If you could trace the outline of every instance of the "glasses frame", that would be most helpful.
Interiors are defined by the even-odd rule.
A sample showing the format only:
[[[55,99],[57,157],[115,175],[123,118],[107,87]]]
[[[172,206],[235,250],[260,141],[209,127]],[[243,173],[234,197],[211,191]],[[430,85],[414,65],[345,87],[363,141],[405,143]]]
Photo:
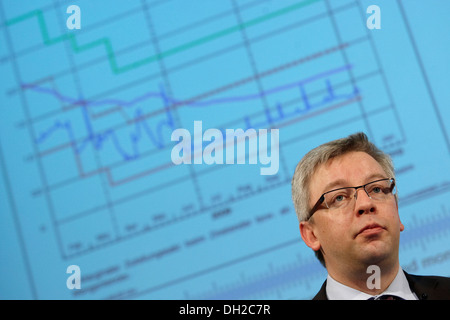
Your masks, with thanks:
[[[355,189],[355,193],[356,195],[358,189],[363,188],[366,193],[369,197],[370,199],[370,196],[365,188],[366,186],[376,182],[388,180],[391,180],[391,194],[394,189],[396,185],[395,183],[395,179],[393,178],[385,178],[381,179],[375,180],[360,186],[354,187],[344,187],[331,190],[324,193],[322,195],[313,207],[309,212],[309,216],[308,221],[323,203],[325,200],[325,195],[332,192],[339,190],[351,188]]]

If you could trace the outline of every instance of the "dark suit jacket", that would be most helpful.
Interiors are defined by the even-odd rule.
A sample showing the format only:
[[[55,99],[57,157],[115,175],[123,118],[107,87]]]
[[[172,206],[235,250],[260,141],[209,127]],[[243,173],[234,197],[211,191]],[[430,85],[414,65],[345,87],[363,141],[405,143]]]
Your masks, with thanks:
[[[434,276],[423,276],[411,275],[405,272],[404,272],[409,284],[411,289],[417,296],[421,300],[429,299],[430,300],[450,300],[450,278]],[[326,294],[326,280],[320,290],[312,300],[328,300]]]

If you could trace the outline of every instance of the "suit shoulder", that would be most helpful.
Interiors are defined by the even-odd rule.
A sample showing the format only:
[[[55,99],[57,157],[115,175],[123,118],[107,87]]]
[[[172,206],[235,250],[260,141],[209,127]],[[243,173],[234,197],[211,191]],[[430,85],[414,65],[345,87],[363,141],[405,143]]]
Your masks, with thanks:
[[[429,275],[421,275],[407,274],[405,271],[406,276],[414,281],[419,282],[423,282],[434,283],[436,282],[445,284],[449,285],[450,283],[450,277],[439,276]]]
[[[441,276],[416,275],[408,274],[405,271],[405,274],[412,290],[421,298],[438,299],[450,299],[450,278]]]

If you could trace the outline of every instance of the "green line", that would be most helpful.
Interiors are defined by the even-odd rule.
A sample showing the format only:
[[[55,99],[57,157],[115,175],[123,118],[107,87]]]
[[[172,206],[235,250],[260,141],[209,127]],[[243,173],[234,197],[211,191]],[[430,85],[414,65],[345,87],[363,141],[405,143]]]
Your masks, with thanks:
[[[41,14],[43,13],[39,10],[35,10],[27,13],[18,17],[10,19],[11,20],[6,21],[6,25],[9,26],[30,18],[31,18],[39,14],[40,12]]]
[[[298,3],[250,20],[244,23],[233,26],[208,35],[167,50],[159,54],[148,57],[118,68],[115,55],[109,38],[102,38],[83,45],[78,45],[76,38],[74,33],[69,33],[52,39],[50,38],[43,14],[41,10],[35,10],[6,21],[6,25],[10,26],[28,19],[37,18],[43,41],[45,45],[52,45],[66,40],[70,41],[71,46],[74,52],[78,53],[99,46],[104,46],[112,71],[116,74],[122,73],[159,60],[193,48],[214,40],[239,31],[246,28],[250,27],[299,9],[319,1],[320,0],[307,0]]]

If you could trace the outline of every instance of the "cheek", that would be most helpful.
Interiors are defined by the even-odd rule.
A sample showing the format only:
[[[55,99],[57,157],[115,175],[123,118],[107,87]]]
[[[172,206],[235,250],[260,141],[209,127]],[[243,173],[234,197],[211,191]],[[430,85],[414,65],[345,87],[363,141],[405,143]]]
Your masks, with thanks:
[[[319,238],[323,245],[333,246],[333,247],[342,245],[342,243],[346,241],[346,239],[350,233],[349,228],[350,223],[347,221],[340,221],[337,219],[334,220],[330,219],[323,219],[320,222],[320,228],[318,229],[319,233]]]
[[[392,219],[394,227],[396,232],[398,231],[399,233],[403,231],[404,230],[404,226],[401,221],[399,216],[397,212]]]
[[[398,229],[403,232],[404,227],[400,219],[397,205],[393,201],[392,205],[388,205],[383,208],[381,208],[380,212],[386,212],[386,214],[384,214],[385,219],[389,222],[388,223],[396,229]]]

